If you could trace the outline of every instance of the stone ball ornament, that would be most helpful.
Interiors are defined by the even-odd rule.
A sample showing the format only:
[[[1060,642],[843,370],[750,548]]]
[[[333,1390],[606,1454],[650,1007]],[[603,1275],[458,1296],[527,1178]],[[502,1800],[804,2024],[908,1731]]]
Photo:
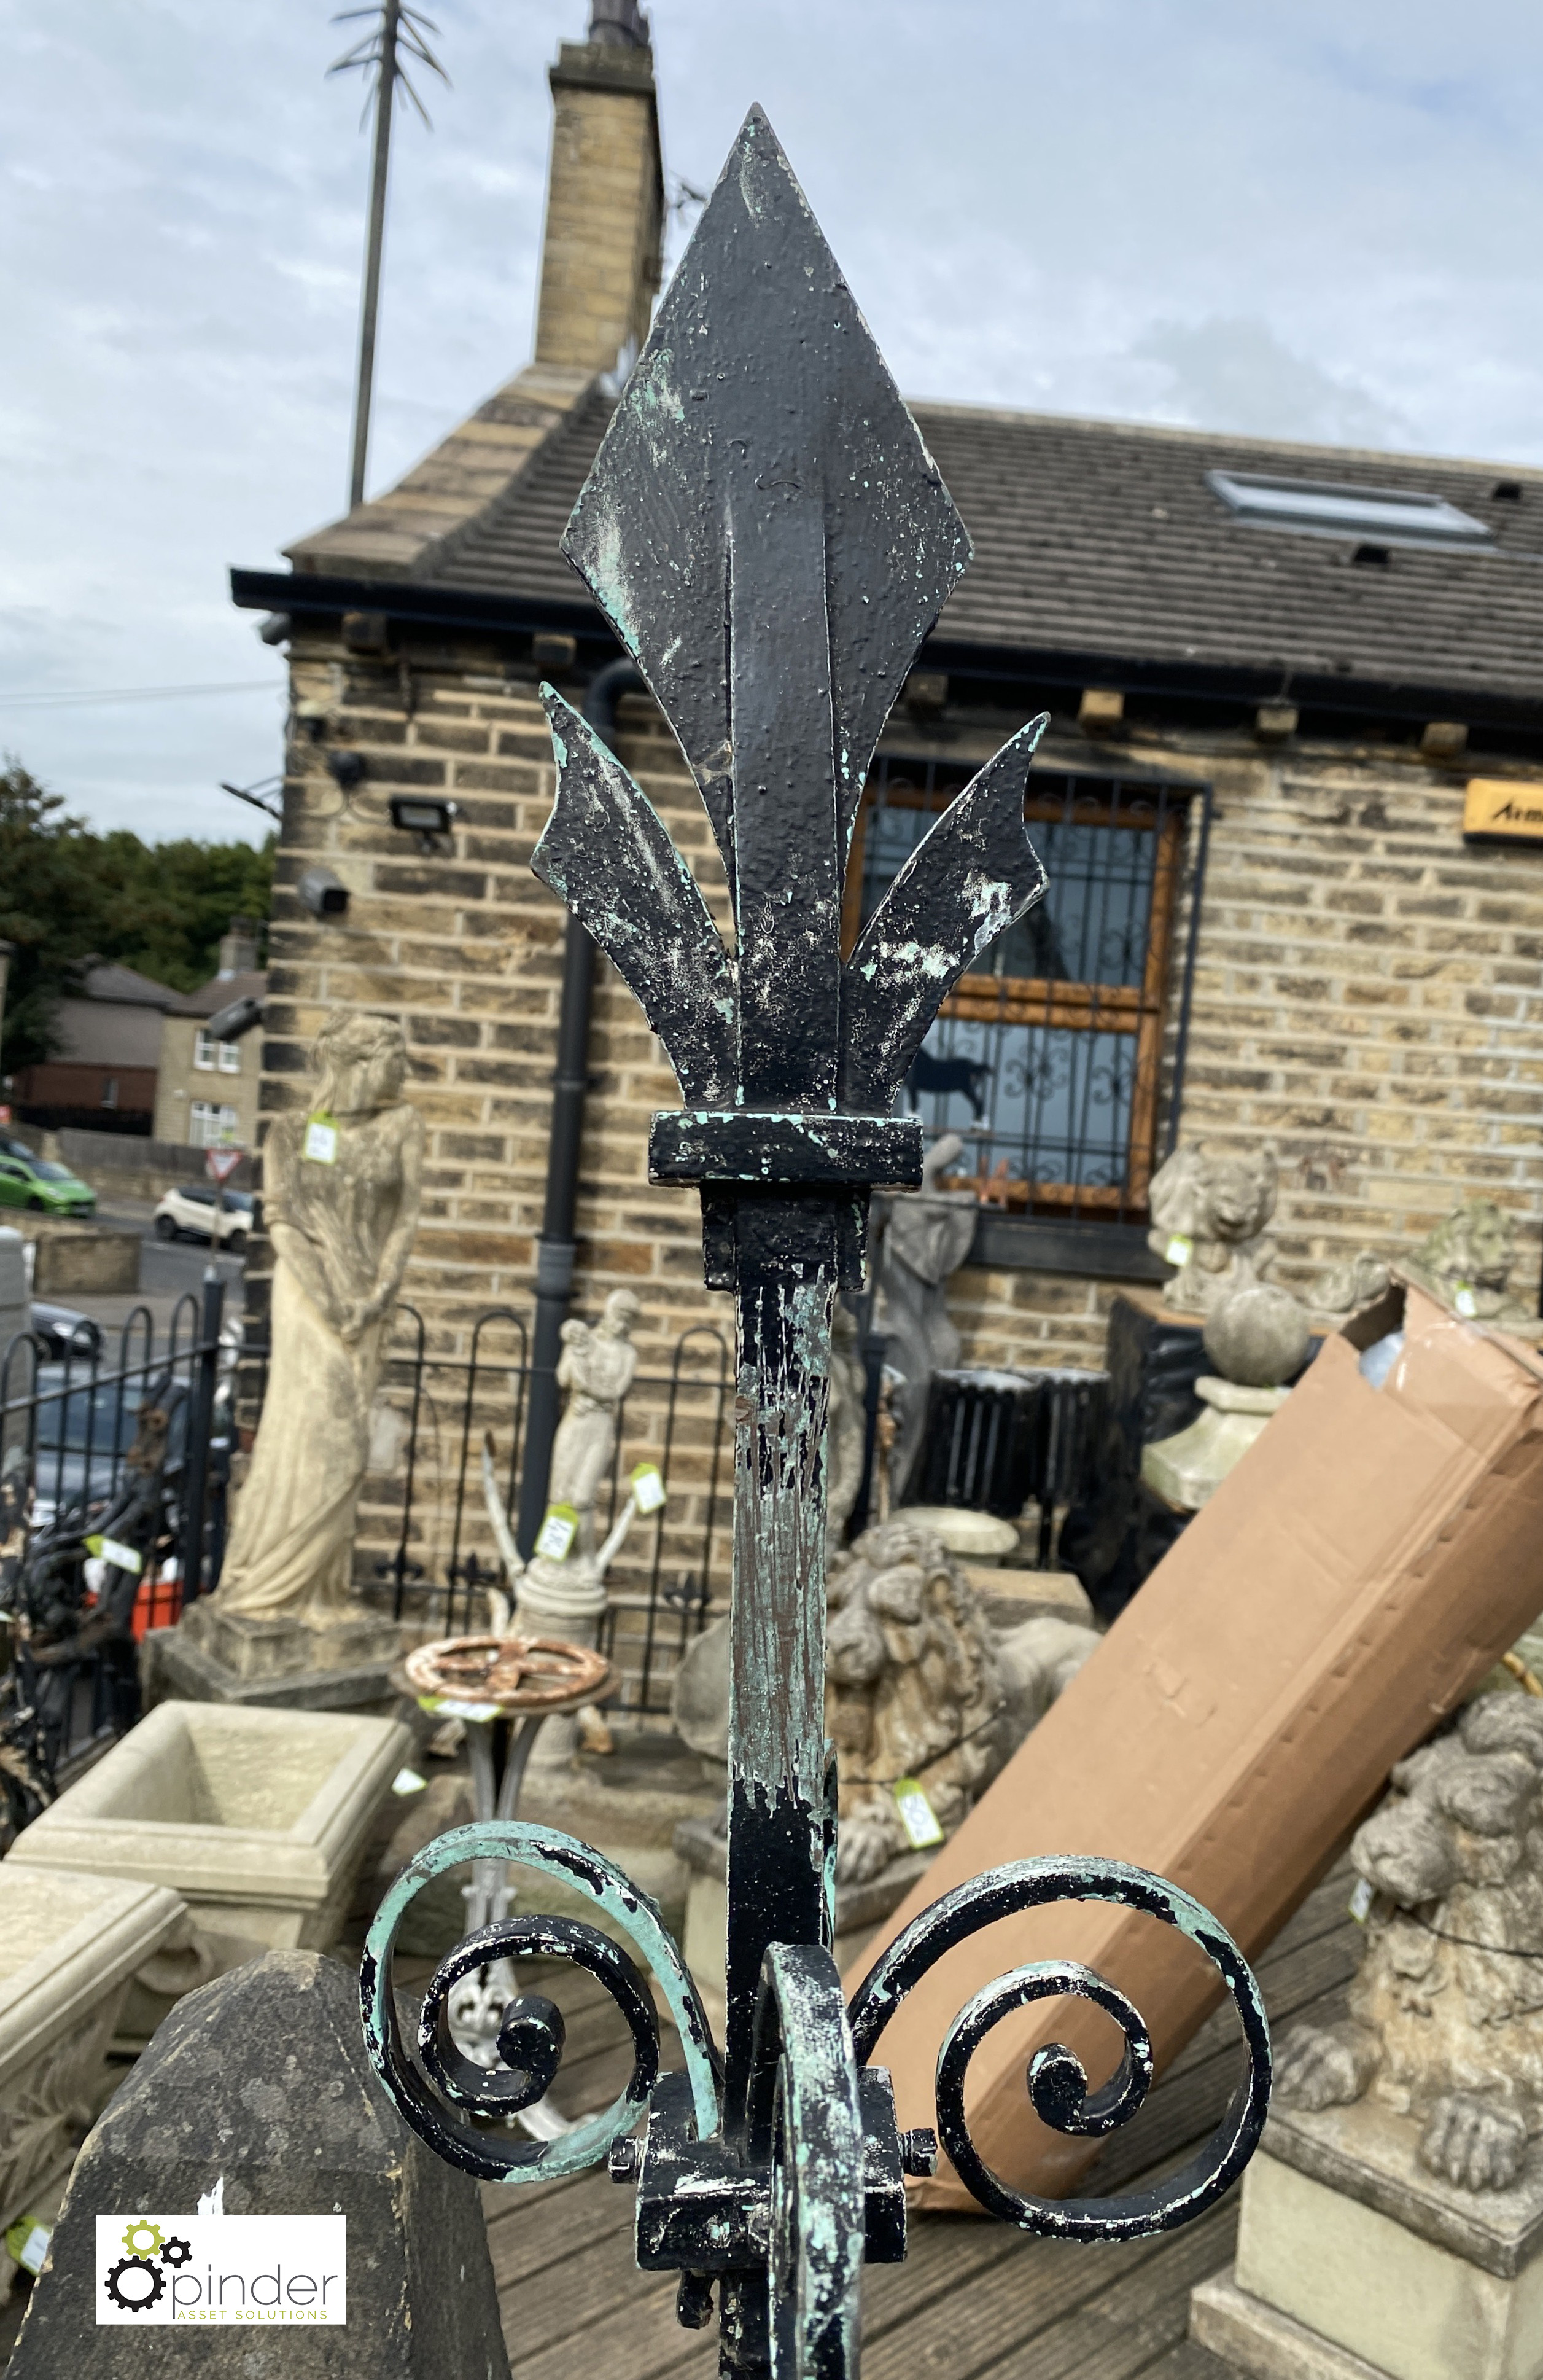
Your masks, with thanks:
[[[1288,1385],[1305,1366],[1311,1340],[1311,1322],[1306,1307],[1288,1291],[1273,1284],[1258,1282],[1232,1291],[1210,1310],[1202,1335],[1206,1351],[1222,1378],[1246,1388],[1271,1389]]]
[[[840,919],[854,825],[878,737],[917,654],[971,557],[968,534],[768,124],[752,109],[665,294],[563,535],[562,547],[662,709],[699,789],[730,889],[732,956],[693,872],[641,787],[576,710],[546,686],[559,792],[531,865],[599,943],[665,1047],[683,1104],[652,1119],[649,1178],[700,1192],[705,1281],[733,1295],[736,1329],[733,1576],[728,1635],[726,2021],[720,2050],[686,1968],[646,1893],[571,1837],[511,1819],[458,1829],[424,1849],[386,1893],[367,1944],[360,1991],[372,2061],[404,2119],[466,2171],[510,2183],[547,2180],[603,2159],[635,2189],[638,2265],[679,2274],[681,2323],[718,2322],[720,2370],[729,2379],[850,2380],[859,2371],[862,2265],[905,2257],[907,2175],[933,2171],[940,2145],[982,2206],[1031,2233],[1082,2240],[1145,2237],[1192,2219],[1231,2187],[1261,2132],[1271,2084],[1268,2032],[1257,1984],[1224,1926],[1172,1884],[1112,1859],[1079,1854],[1016,1862],[970,1879],[903,1927],[847,2003],[832,1951],[842,1764],[826,1746],[826,1424],[835,1300],[862,1286],[871,1197],[922,1184],[921,1121],[894,1111],[905,1075],[958,977],[1043,894],[1046,878],[1024,827],[1031,760],[1048,719],[1029,721],[937,814],[844,955]],[[969,2060],[995,2025],[1044,1997],[1091,2001],[1112,2016],[1123,2048],[1103,2082],[1061,2046],[1031,2060],[1024,2106],[1064,2133],[1096,2138],[1130,2119],[1154,2070],[1151,2037],[1132,1999],[1075,1961],[1036,1961],[975,1994],[947,2030],[935,2076],[937,2127],[898,2131],[890,2076],[874,2056],[899,2002],[962,1939],[1019,1909],[1118,1900],[1182,1933],[1211,1960],[1243,2026],[1238,2087],[1209,2143],[1183,2166],[1122,2198],[1049,2201],[1010,2186],[976,2154],[966,2111]],[[585,1967],[621,2010],[633,2043],[633,2073],[613,2105],[548,2142],[515,2139],[506,2117],[548,2089],[561,2054],[561,2022],[539,1993],[510,2001],[491,2070],[460,2056],[448,2025],[451,1996],[470,1968],[540,1957]],[[390,1976],[392,1936],[416,1894],[450,1865],[480,1859],[542,1867],[592,1903],[597,1923],[512,1912],[455,1947],[430,1980],[409,2048]],[[846,1654],[934,1617],[925,1564],[893,1559],[863,1586]],[[682,2070],[660,2076],[656,1994],[681,2034]]]

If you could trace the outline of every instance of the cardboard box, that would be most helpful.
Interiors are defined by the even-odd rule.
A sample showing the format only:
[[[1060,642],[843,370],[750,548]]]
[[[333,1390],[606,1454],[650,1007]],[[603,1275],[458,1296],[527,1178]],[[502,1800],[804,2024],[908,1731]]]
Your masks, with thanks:
[[[1390,1769],[1457,1705],[1543,1609],[1543,1364],[1523,1344],[1454,1318],[1413,1285],[1404,1285],[1326,1344],[1266,1431],[1180,1539],[878,1937],[862,1965],[944,1890],[1006,1860],[1071,1852],[1113,1856],[1165,1875],[1208,1906],[1251,1957],[1268,1943],[1384,1786]],[[1150,2026],[1160,2069],[1179,2051],[1221,1997],[1213,1969],[1191,1943],[1152,1919],[1104,1904],[1068,1904],[1001,1922],[949,1952],[903,2003],[874,2053],[893,2072],[901,2125],[933,2122],[935,2058],[945,2031],[970,1995],[1013,1966],[1050,1956],[1079,1959],[1129,1993]],[[1032,2115],[1023,2078],[1033,2049],[1059,2038],[1082,2055],[1095,2085],[1111,2072],[1121,2045],[1112,2021],[1080,2002],[1052,2001],[1002,2022],[971,2062],[967,2107],[977,2148],[1008,2182],[1050,2196],[1067,2192],[1101,2143],[1053,2133]],[[1361,1375],[1358,1355],[1402,1319],[1406,1343],[1380,1390]],[[917,2202],[955,2210],[975,2206],[946,2164]]]

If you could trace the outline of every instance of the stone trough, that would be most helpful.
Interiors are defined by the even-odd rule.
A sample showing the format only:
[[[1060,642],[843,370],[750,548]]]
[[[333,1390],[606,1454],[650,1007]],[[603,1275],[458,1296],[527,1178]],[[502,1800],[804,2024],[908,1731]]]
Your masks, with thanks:
[[[326,1948],[341,1930],[372,1819],[408,1753],[411,1733],[401,1722],[364,1716],[170,1702],[162,1704],[20,1835],[6,1863],[100,1873],[171,1888],[184,1898],[220,1967],[269,1948]]]

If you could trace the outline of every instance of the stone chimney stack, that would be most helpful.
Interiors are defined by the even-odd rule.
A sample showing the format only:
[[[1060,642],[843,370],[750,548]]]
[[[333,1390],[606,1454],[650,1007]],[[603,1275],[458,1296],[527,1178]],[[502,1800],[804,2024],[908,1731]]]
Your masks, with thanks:
[[[636,0],[593,0],[588,38],[585,44],[563,42],[550,73],[554,115],[535,351],[535,363],[608,372],[637,350],[646,334],[662,272],[663,181],[648,23]]]
[[[220,940],[217,979],[224,979],[257,970],[259,964],[259,928],[253,919],[237,916],[230,919],[228,930]]]

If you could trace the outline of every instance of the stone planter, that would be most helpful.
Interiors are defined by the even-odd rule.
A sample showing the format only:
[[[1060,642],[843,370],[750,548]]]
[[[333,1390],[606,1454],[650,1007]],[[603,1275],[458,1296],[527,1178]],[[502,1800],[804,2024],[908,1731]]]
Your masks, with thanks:
[[[38,1297],[67,1299],[78,1295],[133,1293],[139,1287],[139,1265],[143,1242],[139,1232],[46,1216],[19,1215],[16,1227],[36,1245],[32,1291]]]
[[[129,1979],[187,1920],[178,1895],[159,1884],[119,1880],[102,1874],[64,1874],[8,1859],[0,1867],[0,2230],[28,2213],[42,2212],[73,2161],[78,2135],[92,2122],[108,2093],[103,2059]],[[0,2255],[0,2301],[7,2294],[17,2268],[8,2256]]]
[[[169,1702],[162,1704],[20,1835],[7,1862],[99,1872],[171,1887],[182,1895],[223,1966],[266,1948],[327,1948],[341,1929],[371,1821],[410,1749],[411,1732],[397,1721],[361,1716]]]

